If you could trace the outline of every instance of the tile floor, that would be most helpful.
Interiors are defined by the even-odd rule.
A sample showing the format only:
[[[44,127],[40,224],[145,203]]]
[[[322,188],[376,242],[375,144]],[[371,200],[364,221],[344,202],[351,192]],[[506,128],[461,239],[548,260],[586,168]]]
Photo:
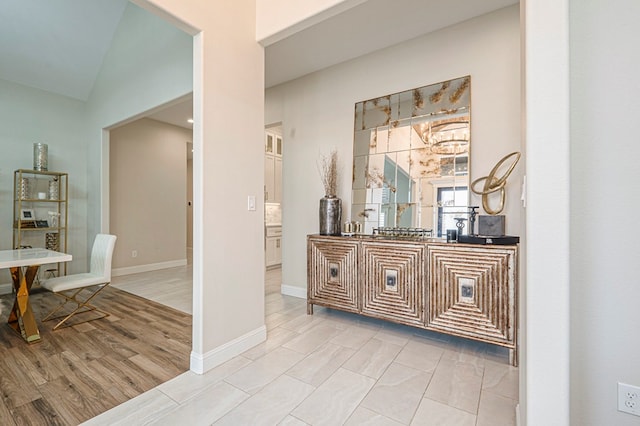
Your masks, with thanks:
[[[518,398],[518,369],[508,365],[508,352],[502,348],[315,306],[313,316],[306,315],[306,301],[280,294],[281,270],[267,270],[265,290],[267,341],[202,375],[187,372],[85,423],[89,425],[175,424],[202,425],[450,425],[515,425],[515,409]],[[114,286],[191,313],[191,266],[114,278]]]

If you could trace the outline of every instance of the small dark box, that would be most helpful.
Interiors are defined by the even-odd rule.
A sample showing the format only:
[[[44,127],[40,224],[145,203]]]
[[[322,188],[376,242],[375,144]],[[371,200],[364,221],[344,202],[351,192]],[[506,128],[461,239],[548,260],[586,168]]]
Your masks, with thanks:
[[[478,215],[478,235],[489,236],[501,236],[505,235],[505,215]]]

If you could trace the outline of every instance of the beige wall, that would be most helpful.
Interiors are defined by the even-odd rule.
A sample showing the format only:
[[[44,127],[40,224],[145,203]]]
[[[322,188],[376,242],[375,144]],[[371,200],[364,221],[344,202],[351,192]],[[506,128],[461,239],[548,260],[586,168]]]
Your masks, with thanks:
[[[141,119],[110,131],[110,232],[119,236],[113,259],[114,274],[118,275],[119,270],[130,272],[137,267],[144,266],[155,269],[186,263],[186,228],[187,172],[186,143],[192,139],[192,132],[184,128],[149,119]],[[133,250],[138,256],[133,257]]]
[[[282,122],[284,139],[283,184],[283,268],[283,292],[306,298],[306,260],[305,235],[318,232],[318,203],[323,191],[316,164],[320,153],[327,153],[334,148],[338,150],[340,172],[338,196],[343,200],[343,221],[350,216],[354,106],[356,102],[471,74],[472,123],[471,180],[486,176],[497,161],[510,152],[522,150],[520,116],[520,80],[519,7],[513,6],[326,69],[269,89],[266,96],[265,123]],[[507,217],[507,234],[523,236],[524,214],[520,198],[524,159],[510,176],[504,213]],[[481,205],[480,197],[473,195],[470,200],[475,205]]]
[[[236,0],[232,2],[207,2],[199,0],[134,0],[139,4],[175,22],[179,22],[194,35],[193,91],[194,95],[194,182],[194,229],[193,350],[191,356],[192,371],[203,372],[266,339],[264,308],[263,182],[264,178],[264,50],[255,40],[256,11],[255,0]],[[256,211],[247,211],[247,196],[256,196]]]

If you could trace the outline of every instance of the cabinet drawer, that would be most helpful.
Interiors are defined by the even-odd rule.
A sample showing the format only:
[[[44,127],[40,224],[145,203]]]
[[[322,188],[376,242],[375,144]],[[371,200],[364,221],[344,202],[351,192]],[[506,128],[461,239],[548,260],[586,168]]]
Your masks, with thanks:
[[[282,228],[280,227],[267,227],[266,230],[266,237],[278,237],[282,235]]]

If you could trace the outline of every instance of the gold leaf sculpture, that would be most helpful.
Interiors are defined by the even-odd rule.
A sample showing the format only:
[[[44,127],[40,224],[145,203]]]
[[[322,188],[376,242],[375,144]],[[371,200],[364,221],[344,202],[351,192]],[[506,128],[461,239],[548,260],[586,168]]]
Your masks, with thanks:
[[[488,176],[482,177],[473,181],[471,185],[471,190],[475,193],[482,196],[482,205],[485,212],[491,215],[495,215],[501,213],[504,208],[505,198],[506,196],[504,186],[505,188],[507,179],[514,169],[521,156],[521,152],[514,152],[503,157],[492,169]],[[500,191],[500,201],[498,207],[494,209],[489,206],[488,195],[498,191]],[[513,161],[506,171],[497,179],[496,174],[502,165],[513,157]],[[477,190],[476,185],[484,181],[484,185],[482,190]]]

